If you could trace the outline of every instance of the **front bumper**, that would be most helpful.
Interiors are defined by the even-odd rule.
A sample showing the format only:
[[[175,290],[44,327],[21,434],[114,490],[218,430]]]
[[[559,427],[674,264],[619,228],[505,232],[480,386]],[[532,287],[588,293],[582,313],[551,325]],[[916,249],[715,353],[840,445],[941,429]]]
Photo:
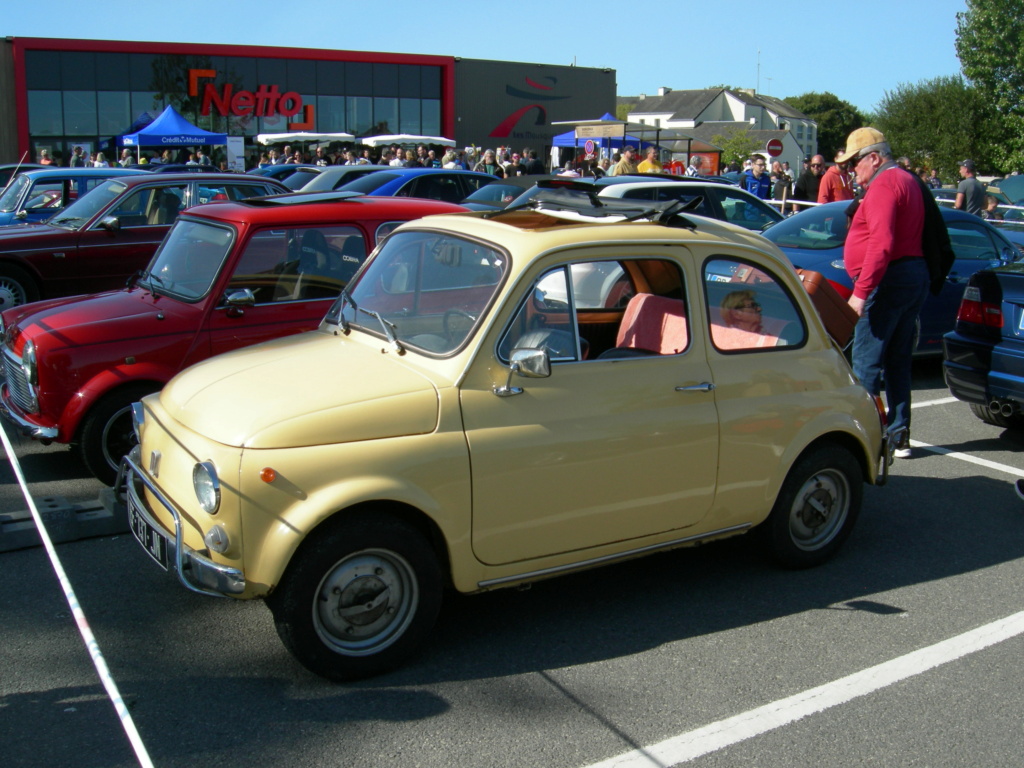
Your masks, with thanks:
[[[889,467],[894,463],[894,453],[904,436],[908,434],[907,427],[897,429],[889,428],[883,432],[881,449],[880,453],[878,470],[876,476],[875,485],[882,486],[886,484],[888,479]]]
[[[146,552],[164,569],[173,568],[179,580],[187,589],[201,594],[224,597],[241,594],[246,589],[243,571],[213,561],[184,544],[181,515],[176,508],[161,492],[137,464],[139,451],[137,446],[129,455],[124,457],[114,489],[116,494],[124,489],[130,527],[133,535]],[[173,535],[156,520],[146,507],[142,486],[148,489],[173,518],[175,529]]]
[[[22,416],[15,404],[11,402],[7,383],[5,381],[0,388],[0,415],[16,426],[22,435],[45,441],[56,440],[59,434],[59,427],[47,427],[35,423]]]

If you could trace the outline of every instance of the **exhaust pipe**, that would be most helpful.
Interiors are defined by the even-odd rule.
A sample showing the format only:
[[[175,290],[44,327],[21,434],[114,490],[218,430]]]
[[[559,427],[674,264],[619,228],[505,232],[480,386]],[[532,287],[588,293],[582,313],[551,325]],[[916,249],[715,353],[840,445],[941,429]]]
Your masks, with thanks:
[[[993,399],[989,405],[989,410],[1002,416],[1002,417],[1009,418],[1015,415],[1017,408],[1016,403],[1010,401]]]

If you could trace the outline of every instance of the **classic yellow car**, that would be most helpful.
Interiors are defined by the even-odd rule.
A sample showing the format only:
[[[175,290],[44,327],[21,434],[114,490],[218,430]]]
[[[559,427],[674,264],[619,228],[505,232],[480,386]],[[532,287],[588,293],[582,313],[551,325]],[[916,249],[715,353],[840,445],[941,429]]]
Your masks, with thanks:
[[[676,212],[534,202],[531,210],[435,216],[402,226],[386,239],[335,302],[318,330],[213,357],[179,374],[160,392],[134,405],[139,444],[121,466],[133,532],[148,552],[192,591],[242,598],[266,598],[285,646],[311,671],[341,681],[376,674],[402,663],[427,640],[446,586],[468,593],[511,586],[650,553],[758,530],[773,556],[790,568],[816,565],[837,552],[859,515],[863,483],[883,484],[891,454],[881,405],[856,381],[840,350],[831,342],[791,266],[775,246],[739,227]]]

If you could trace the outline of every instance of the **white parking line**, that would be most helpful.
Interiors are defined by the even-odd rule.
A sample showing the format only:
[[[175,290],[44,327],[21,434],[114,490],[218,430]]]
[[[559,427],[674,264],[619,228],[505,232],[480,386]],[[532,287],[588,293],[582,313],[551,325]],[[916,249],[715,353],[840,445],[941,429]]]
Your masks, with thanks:
[[[657,744],[629,752],[592,765],[587,768],[664,768],[686,762],[871,693],[1024,633],[1024,611],[826,684],[663,741]]]
[[[912,401],[912,409],[932,406],[937,405],[941,405],[958,402],[958,399],[954,397],[947,397],[934,400],[921,402]]]
[[[1011,466],[987,460],[939,446],[936,446],[912,439],[910,442],[912,447],[920,448],[938,454],[947,456],[1019,477],[1024,477],[1024,471]]]

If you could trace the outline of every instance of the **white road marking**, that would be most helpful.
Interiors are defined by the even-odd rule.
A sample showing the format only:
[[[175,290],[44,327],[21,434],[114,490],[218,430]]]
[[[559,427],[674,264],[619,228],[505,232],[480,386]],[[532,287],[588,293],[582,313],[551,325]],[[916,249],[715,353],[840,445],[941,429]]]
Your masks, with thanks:
[[[934,400],[921,402],[912,402],[911,408],[913,409],[937,405],[941,405],[958,402],[958,399],[954,397],[947,397]]]
[[[1024,471],[1008,465],[1002,464],[949,449],[940,446],[936,446],[912,439],[911,446],[923,449],[938,454],[947,456],[1019,477],[1024,477]]]
[[[957,636],[812,689],[674,737],[648,747],[635,750],[592,765],[587,768],[664,768],[686,762],[727,747],[876,691],[1024,633],[1024,612],[1020,612]]]

